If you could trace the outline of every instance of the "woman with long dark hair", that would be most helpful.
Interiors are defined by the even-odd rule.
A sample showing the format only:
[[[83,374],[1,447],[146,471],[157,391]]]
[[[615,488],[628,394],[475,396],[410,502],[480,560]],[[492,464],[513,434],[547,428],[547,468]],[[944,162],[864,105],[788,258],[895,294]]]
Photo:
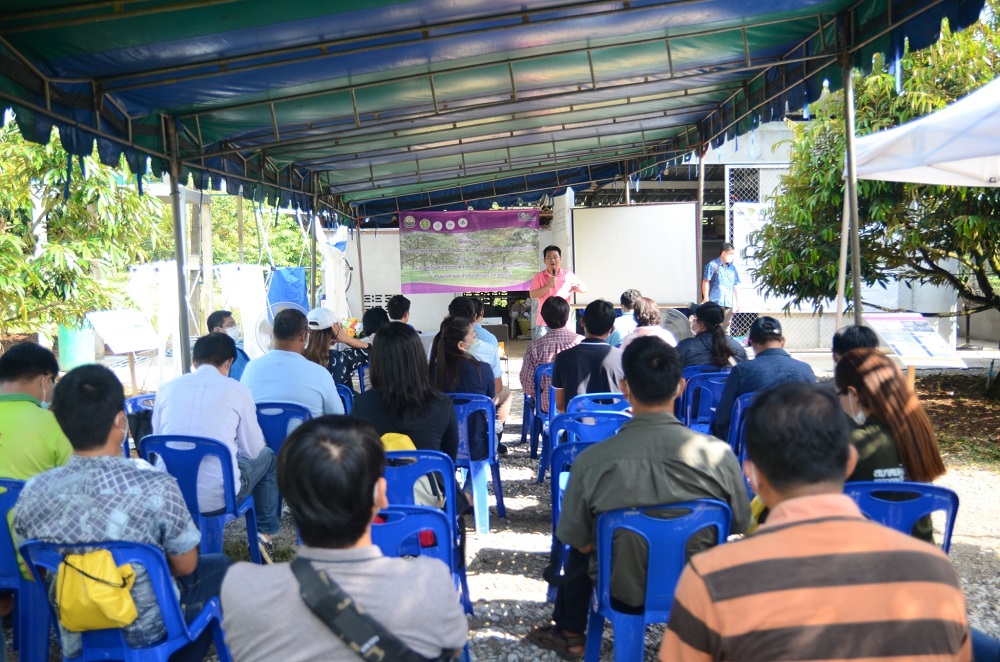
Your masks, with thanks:
[[[381,435],[392,432],[408,435],[418,449],[442,451],[454,459],[457,451],[458,437],[456,418],[451,399],[431,384],[425,352],[416,331],[408,325],[400,322],[391,322],[379,329],[377,339],[370,348],[370,375],[372,387],[355,398],[352,414],[371,423]]]
[[[433,343],[430,358],[430,374],[433,385],[445,393],[463,393],[484,395],[493,399],[495,395],[495,383],[490,365],[477,359],[468,352],[476,338],[473,321],[467,318],[450,316],[445,318]],[[471,417],[469,427],[470,458],[478,460],[487,457],[489,452],[488,425],[483,415]]]
[[[697,335],[680,341],[676,347],[681,356],[684,367],[713,365],[722,369],[731,363],[747,361],[746,351],[738,342],[726,334],[724,326],[724,311],[716,302],[706,302],[697,307],[691,323],[692,331]]]
[[[843,355],[835,368],[835,383],[843,408],[857,426],[852,435],[852,442],[858,452],[858,463],[847,481],[912,481],[929,483],[944,474],[946,469],[941,457],[933,427],[917,396],[897,367],[878,349],[856,348]],[[932,541],[930,517],[919,521],[913,533],[918,537]]]

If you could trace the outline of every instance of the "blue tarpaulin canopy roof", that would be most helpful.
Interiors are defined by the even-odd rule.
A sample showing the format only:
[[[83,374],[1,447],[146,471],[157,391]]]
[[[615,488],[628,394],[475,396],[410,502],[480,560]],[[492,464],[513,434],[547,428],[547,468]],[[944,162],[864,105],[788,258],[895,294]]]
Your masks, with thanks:
[[[6,0],[0,10],[0,99],[14,110],[24,136],[45,143],[55,125],[70,154],[90,153],[95,143],[103,161],[116,164],[123,153],[134,171],[142,171],[147,154],[157,174],[175,157],[203,189],[225,178],[228,191],[309,208],[315,195],[378,208],[429,206],[476,197],[484,191],[542,190],[641,170],[744,131],[818,98],[824,78],[840,84],[839,52],[865,67],[875,51],[893,54],[935,42],[943,17],[957,30],[978,19],[984,0],[631,0],[625,1],[511,0],[322,2],[311,0],[90,0]],[[172,149],[169,126],[178,129],[178,149]]]

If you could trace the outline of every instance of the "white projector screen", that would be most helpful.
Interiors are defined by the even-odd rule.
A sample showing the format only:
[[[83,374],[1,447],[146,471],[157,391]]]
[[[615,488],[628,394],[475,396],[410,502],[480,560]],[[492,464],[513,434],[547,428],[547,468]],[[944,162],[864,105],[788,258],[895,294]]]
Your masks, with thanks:
[[[699,300],[697,289],[700,279],[697,269],[697,250],[695,232],[695,203],[678,203],[673,204],[612,207],[578,208],[573,209],[572,224],[574,272],[586,283],[587,292],[576,296],[576,304],[584,304],[597,299],[604,299],[618,305],[622,291],[633,288],[664,306],[684,306]]]

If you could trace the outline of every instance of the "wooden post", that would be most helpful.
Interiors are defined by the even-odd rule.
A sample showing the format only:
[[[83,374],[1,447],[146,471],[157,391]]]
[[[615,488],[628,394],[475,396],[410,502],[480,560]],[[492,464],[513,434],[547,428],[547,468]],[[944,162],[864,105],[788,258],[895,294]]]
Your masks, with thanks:
[[[135,352],[129,352],[128,355],[132,394],[134,396],[139,395],[139,389],[136,375]]]
[[[244,226],[243,205],[242,186],[241,191],[237,196],[238,249],[239,261],[241,264],[245,262],[244,240]]]
[[[912,365],[907,365],[907,381],[911,388],[915,388],[915,372],[916,368]]]

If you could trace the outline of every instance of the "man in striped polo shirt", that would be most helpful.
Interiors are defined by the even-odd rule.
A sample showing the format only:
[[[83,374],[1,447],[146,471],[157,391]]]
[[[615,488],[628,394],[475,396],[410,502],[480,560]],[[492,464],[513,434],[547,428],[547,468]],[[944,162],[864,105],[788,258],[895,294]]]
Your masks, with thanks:
[[[749,457],[744,470],[754,489],[770,509],[769,518],[757,533],[737,543],[726,544],[693,556],[679,582],[668,628],[659,656],[661,661],[690,660],[972,660],[964,599],[957,575],[946,555],[932,545],[866,520],[851,499],[842,493],[845,476],[852,472],[858,456],[849,441],[848,423],[834,396],[815,385],[788,382],[760,395],[750,411],[745,434]]]

